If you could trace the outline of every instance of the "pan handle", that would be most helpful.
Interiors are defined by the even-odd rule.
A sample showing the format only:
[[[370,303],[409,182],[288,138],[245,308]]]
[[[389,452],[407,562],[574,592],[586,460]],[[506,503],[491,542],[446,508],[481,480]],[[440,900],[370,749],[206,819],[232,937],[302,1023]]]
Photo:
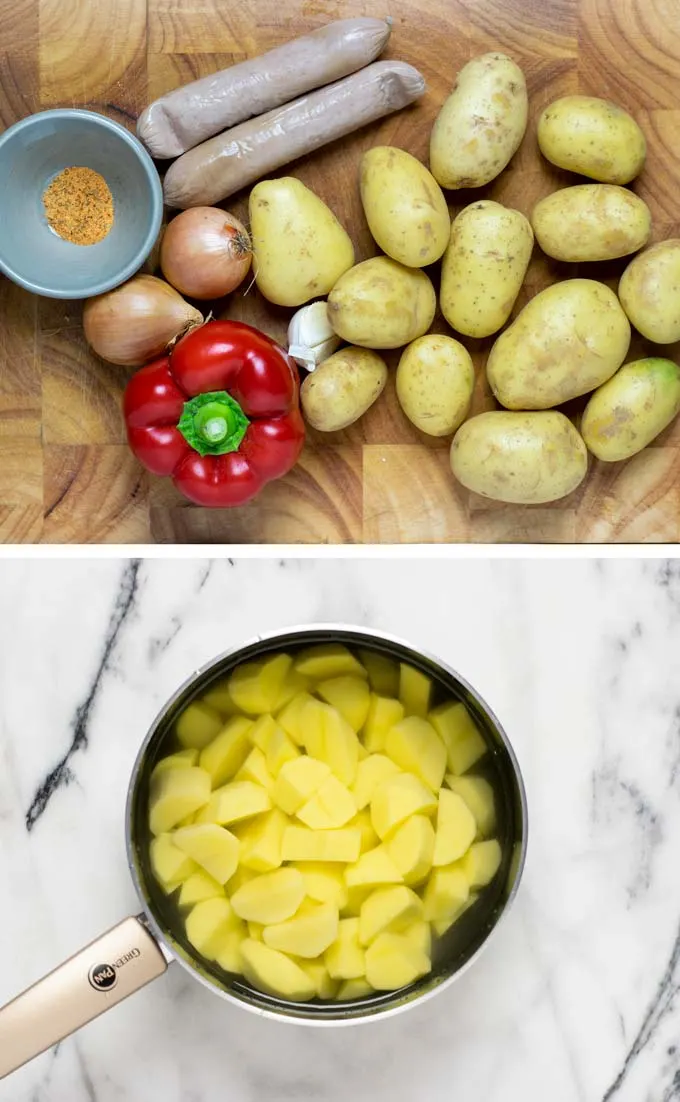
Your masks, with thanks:
[[[129,917],[108,931],[0,1009],[0,1079],[58,1042],[165,972],[168,963],[160,947],[143,922],[143,916]]]

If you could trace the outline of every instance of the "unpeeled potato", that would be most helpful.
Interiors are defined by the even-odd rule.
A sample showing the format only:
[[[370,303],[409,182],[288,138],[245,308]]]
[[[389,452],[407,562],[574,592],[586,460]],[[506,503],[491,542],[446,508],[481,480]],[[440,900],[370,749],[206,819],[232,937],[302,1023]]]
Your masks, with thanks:
[[[436,180],[420,161],[404,150],[396,147],[378,146],[370,149],[363,155],[360,166],[360,188],[363,207],[373,237],[384,253],[408,267],[420,268],[435,262],[441,257],[448,243],[450,222],[446,200]]]
[[[424,272],[407,267],[386,256],[378,256],[360,263],[341,276],[328,297],[328,315],[331,326],[338,336],[351,344],[373,349],[391,349],[404,345],[427,332],[434,318],[436,307],[436,296],[432,283]]]
[[[306,420],[316,429],[328,432],[343,429],[358,420],[378,398],[387,383],[388,371],[385,362],[377,353],[366,348],[350,346],[343,348],[321,363],[304,381],[301,388],[301,402]]]

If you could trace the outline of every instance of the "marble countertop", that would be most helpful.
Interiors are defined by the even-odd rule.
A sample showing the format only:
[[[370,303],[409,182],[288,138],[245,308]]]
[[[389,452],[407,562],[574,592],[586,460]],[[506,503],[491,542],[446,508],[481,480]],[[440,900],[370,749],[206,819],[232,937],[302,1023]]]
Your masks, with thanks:
[[[318,1030],[263,1021],[213,996],[178,968],[0,1083],[0,1102],[374,1102],[659,1102],[680,1100],[680,563],[661,561],[362,561],[330,560],[4,561],[0,571],[0,1004],[137,907],[125,860],[123,808],[129,775],[140,740],[159,707],[192,670],[222,650],[262,632],[297,623],[343,620],[386,630],[438,654],[472,681],[504,723],[523,765],[530,805],[531,838],[525,876],[516,904],[477,964],[441,995],[392,1019],[343,1030]]]

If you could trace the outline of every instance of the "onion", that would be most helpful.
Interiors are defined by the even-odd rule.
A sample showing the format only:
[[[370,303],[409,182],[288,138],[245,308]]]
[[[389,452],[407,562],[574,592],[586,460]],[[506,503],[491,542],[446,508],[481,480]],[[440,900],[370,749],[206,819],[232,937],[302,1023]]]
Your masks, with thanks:
[[[243,225],[230,213],[211,207],[195,207],[178,214],[167,226],[161,245],[160,264],[164,277],[183,294],[196,299],[212,299],[221,297],[233,291],[245,278],[252,263],[252,247],[248,233]]]
[[[203,317],[199,311],[184,301],[175,289],[159,278],[142,274],[134,277],[117,288],[87,301],[84,308],[83,321],[86,339],[95,352],[104,359],[115,364],[127,366],[140,366],[164,352],[180,337],[203,322]]]

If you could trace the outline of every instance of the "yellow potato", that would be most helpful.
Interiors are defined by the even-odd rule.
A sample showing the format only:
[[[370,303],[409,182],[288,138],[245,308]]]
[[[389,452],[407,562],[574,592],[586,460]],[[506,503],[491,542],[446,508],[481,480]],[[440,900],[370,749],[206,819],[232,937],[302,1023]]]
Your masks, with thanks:
[[[197,903],[210,899],[224,896],[224,886],[216,881],[203,870],[199,869],[186,879],[182,885],[179,897],[179,903],[180,907],[192,906]]]
[[[442,187],[453,189],[484,186],[501,173],[519,147],[526,129],[528,114],[528,99],[524,74],[514,61],[502,53],[486,53],[469,61],[458,74],[454,88],[439,111],[430,137],[430,170]]]
[[[651,231],[651,212],[643,200],[626,188],[608,184],[584,184],[558,190],[538,202],[533,208],[531,222],[538,244],[547,255],[565,262],[586,262],[610,260],[635,252],[648,242]]]
[[[414,774],[405,772],[386,779],[377,788],[371,802],[371,819],[375,830],[382,841],[389,838],[401,823],[410,816],[420,813],[428,813],[436,810],[437,801],[431,790]]]
[[[362,728],[367,716],[370,702],[370,689],[365,679],[348,675],[342,676],[324,681],[319,684],[317,690],[322,699],[337,709],[356,733]]]
[[[235,776],[235,780],[240,781],[246,780],[259,784],[271,795],[274,787],[275,781],[268,768],[264,752],[256,745],[250,752]]]
[[[231,904],[236,914],[242,919],[268,925],[285,921],[296,913],[305,895],[304,880],[299,870],[291,868],[282,868],[259,875],[241,886],[231,897]]]
[[[643,336],[654,343],[667,344],[680,340],[680,238],[670,238],[644,250],[629,263],[620,280],[618,291],[620,301],[630,321]]]
[[[324,962],[331,978],[347,980],[356,979],[365,976],[365,952],[359,941],[359,917],[340,919],[336,941],[326,950]]]
[[[435,843],[432,863],[434,867],[444,866],[452,863],[464,855],[474,840],[476,832],[476,822],[472,813],[463,799],[453,791],[442,789],[439,793],[439,802]]]
[[[499,842],[495,839],[491,839],[473,844],[463,858],[458,861],[455,867],[461,870],[466,878],[471,889],[488,886],[501,865],[502,853]]]
[[[385,254],[408,267],[419,268],[433,263],[441,257],[448,242],[450,221],[446,200],[436,180],[420,161],[404,150],[396,147],[376,146],[364,153],[360,165],[360,185],[361,199],[371,233],[379,247]]]
[[[228,687],[228,678],[215,683],[202,697],[202,702],[219,712],[225,719],[239,711],[231,698]]]
[[[492,833],[496,826],[495,803],[493,788],[486,779],[476,776],[457,776],[453,774],[448,774],[445,779],[447,785],[463,799],[474,816],[477,826],[477,835],[482,838],[487,837]]]
[[[359,655],[368,674],[369,683],[373,692],[381,696],[388,697],[395,697],[398,691],[399,671],[397,662],[377,652],[360,650]]]
[[[329,903],[313,904],[308,912],[279,923],[265,926],[263,933],[264,944],[274,949],[304,958],[315,958],[325,952],[337,937],[339,922],[338,908]]]
[[[360,853],[364,853],[376,847],[379,843],[379,839],[372,822],[370,809],[367,807],[357,813],[353,820],[347,825],[358,829],[360,833]]]
[[[168,832],[181,821],[207,803],[210,798],[211,780],[209,773],[197,766],[188,766],[169,769],[157,775],[150,786],[149,809],[149,823],[152,834],[157,835]]]
[[[452,338],[444,335],[428,334],[417,339],[407,346],[400,358],[396,376],[396,391],[401,408],[412,423],[420,430],[435,437],[447,435],[455,431],[467,416],[474,386],[475,376],[472,360],[464,346]]]
[[[214,959],[220,938],[228,928],[238,928],[238,922],[234,915],[229,902],[223,894],[221,897],[213,898],[197,903],[186,917],[185,926],[188,940],[199,953],[208,959]]]
[[[273,794],[274,801],[287,815],[293,815],[320,787],[331,774],[330,768],[325,762],[303,755],[283,765],[274,783]]]
[[[198,763],[199,753],[198,749],[190,748],[166,756],[160,759],[155,765],[151,774],[150,781],[153,785],[154,780],[166,770],[178,767],[194,766]]]
[[[373,349],[388,349],[400,347],[426,333],[433,321],[436,309],[436,296],[432,283],[423,271],[408,268],[385,256],[379,256],[360,263],[341,276],[328,297],[328,315],[331,326],[339,337],[351,344]]]
[[[354,1001],[372,994],[375,991],[365,978],[361,977],[360,978],[347,980],[342,983],[335,997],[337,1001]]]
[[[680,410],[680,367],[669,359],[651,357],[624,364],[619,371],[590,397],[581,421],[581,433],[588,448],[598,459],[611,462],[627,459],[647,446],[674,420]]]
[[[470,891],[470,883],[459,862],[455,865],[450,865],[435,869],[427,883],[423,897],[424,912],[423,917],[430,922],[442,922],[446,920],[450,921],[461,912],[468,900]]]
[[[317,992],[316,982],[297,964],[283,953],[251,938],[245,938],[240,947],[243,973],[248,981],[259,990],[295,1001],[306,1001],[315,997]]]
[[[403,705],[406,716],[414,715],[422,717],[426,716],[432,689],[432,681],[426,674],[406,663],[401,662],[400,667],[399,697]]]
[[[384,360],[375,352],[367,348],[348,346],[334,353],[305,378],[301,388],[301,402],[306,420],[316,429],[327,432],[338,431],[354,423],[365,413],[381,394],[387,381],[388,371]]]
[[[442,313],[451,327],[466,336],[481,338],[495,333],[507,322],[522,285],[532,253],[534,237],[529,220],[518,211],[489,200],[482,200],[465,207],[455,218],[451,228],[450,242],[446,250],[442,264],[440,303]]]
[[[237,974],[242,974],[242,965],[241,946],[248,936],[246,925],[240,922],[237,926],[230,926],[218,935],[213,944],[213,951],[216,962],[223,970]]]
[[[639,174],[645,164],[646,150],[645,137],[635,120],[626,111],[609,101],[591,96],[571,95],[555,100],[546,107],[539,118],[537,133],[539,147],[546,159],[560,168],[586,176],[603,183],[619,185],[627,184]]]
[[[254,716],[271,713],[275,708],[292,665],[292,657],[281,652],[259,661],[243,663],[236,668],[230,676],[228,684],[230,696],[237,708],[246,713]]]
[[[408,818],[384,844],[391,858],[402,874],[406,884],[410,886],[421,883],[431,870],[435,841],[435,831],[430,821],[423,815],[414,814]]]
[[[210,775],[213,787],[219,786],[233,777],[243,764],[250,753],[251,747],[250,733],[253,726],[252,722],[243,716],[235,715],[229,719],[218,735],[202,750],[199,758],[200,764]]]
[[[216,824],[199,824],[180,828],[174,832],[173,839],[175,844],[189,856],[220,884],[225,884],[235,873],[238,865],[240,844],[238,838],[225,828]]]
[[[630,325],[616,296],[607,286],[597,281],[577,278],[553,284],[532,298],[509,327],[496,339],[488,358],[486,370],[491,387],[500,404],[511,410],[547,409],[593,390],[611,377],[625,359],[630,343]]]
[[[223,726],[223,719],[219,712],[202,701],[194,701],[187,706],[178,718],[176,725],[176,731],[178,739],[182,746],[188,748],[203,749],[219,732]]]
[[[361,677],[367,677],[367,673],[362,665],[343,644],[318,644],[301,651],[295,660],[294,665],[295,670],[311,679],[325,680],[344,674],[354,674]]]
[[[371,986],[377,990],[395,990],[413,983],[416,979],[430,971],[431,963],[429,956],[408,937],[402,934],[384,932],[377,937],[366,951],[366,977]]]
[[[348,893],[342,869],[339,864],[320,862],[302,862],[297,866],[304,879],[306,896],[313,901],[324,903],[332,903],[340,911],[346,906]]]
[[[456,701],[447,701],[431,711],[428,718],[442,739],[446,748],[448,766],[455,775],[464,773],[487,752],[488,746],[464,704]]]
[[[311,960],[299,960],[297,963],[308,976],[316,986],[316,994],[319,999],[325,1000],[334,999],[338,992],[339,986],[339,982],[331,978],[323,961]]]
[[[458,430],[451,447],[451,466],[454,475],[463,486],[487,498],[510,503],[536,504],[557,500],[570,494],[582,481],[587,471],[587,449],[577,431],[562,413],[547,410],[528,413],[493,411],[473,417]]]
[[[397,765],[406,772],[416,774],[434,791],[438,791],[443,782],[447,759],[445,746],[436,731],[426,719],[414,715],[408,716],[390,730],[386,738],[385,753]]]
[[[336,709],[315,700],[305,707],[302,721],[305,725],[306,750],[314,757],[328,764],[333,774],[347,787],[351,787],[356,777],[358,762],[359,742],[356,734],[350,725]]]
[[[369,754],[383,750],[387,733],[392,726],[404,717],[404,706],[398,699],[372,694],[371,699],[362,737],[365,746]],[[397,685],[394,691],[398,691],[398,679],[399,673],[397,668]]]
[[[358,764],[357,774],[352,791],[357,810],[362,811],[371,801],[378,785],[388,777],[399,772],[399,768],[391,758],[379,753],[369,754],[369,755]]]
[[[251,781],[234,781],[214,791],[208,803],[197,814],[194,821],[198,823],[215,823],[223,825],[240,821],[262,813],[272,808],[270,796],[262,786]]]
[[[354,250],[351,239],[330,209],[298,179],[287,177],[258,183],[250,193],[249,212],[254,258],[253,268],[258,288],[265,298],[278,305],[294,307],[327,294],[342,274],[353,266]]]
[[[289,824],[289,818],[278,808],[274,808],[269,812],[243,827],[237,828],[241,846],[240,855],[240,867],[245,868],[257,873],[263,873],[276,870],[282,863],[282,847],[284,831]]]
[[[296,817],[307,826],[315,830],[324,830],[341,828],[353,818],[357,811],[356,804],[349,789],[338,780],[336,776],[332,775],[323,781],[315,793],[296,811]]]
[[[363,854],[356,863],[348,866],[345,872],[345,878],[348,888],[365,887],[372,887],[383,884],[398,884],[403,883],[403,876],[390,855],[385,845],[381,845]]]
[[[156,878],[166,892],[171,893],[181,882],[186,880],[198,871],[196,863],[174,844],[172,834],[164,833],[152,839],[150,846],[151,867]]]
[[[355,827],[347,827],[338,829],[318,831],[303,827],[289,826],[284,833],[282,848],[283,861],[304,862],[336,862],[349,863],[358,860],[361,847],[361,830]]]
[[[372,892],[362,905],[359,920],[359,940],[361,945],[368,946],[380,932],[389,931],[398,932],[423,917],[423,905],[420,898],[409,888],[404,885],[380,888]]]
[[[301,725],[302,713],[307,703],[313,700],[309,692],[304,691],[294,696],[277,715],[277,722],[297,746],[304,746],[303,729]]]

